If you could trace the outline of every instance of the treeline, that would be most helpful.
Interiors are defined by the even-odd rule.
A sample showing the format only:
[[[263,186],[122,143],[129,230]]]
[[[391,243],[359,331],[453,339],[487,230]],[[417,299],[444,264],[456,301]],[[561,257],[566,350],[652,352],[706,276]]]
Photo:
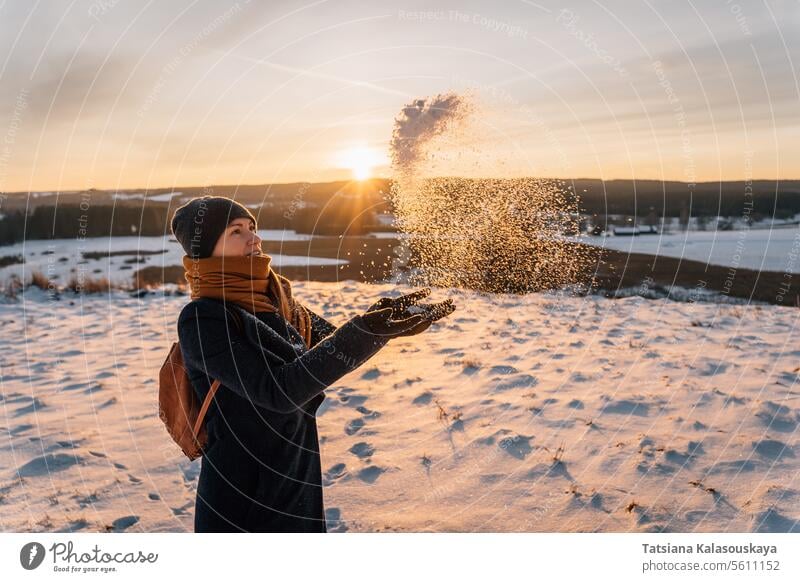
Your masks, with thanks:
[[[162,236],[171,234],[170,221],[177,205],[149,205],[145,207],[101,205],[84,206],[71,204],[61,204],[57,206],[37,206],[29,215],[21,210],[9,211],[0,221],[0,245],[9,245],[26,240],[72,239],[117,236]],[[284,229],[295,230],[300,233],[313,233],[323,235],[356,235],[382,228],[375,223],[375,210],[344,202],[323,207],[309,206],[298,208],[259,207],[251,210],[257,219],[259,229]]]
[[[739,182],[713,182],[699,183],[691,187],[686,183],[645,180],[618,180],[608,181],[582,179],[564,182],[578,197],[580,211],[587,214],[619,214],[633,216],[646,216],[652,212],[660,216],[680,217],[683,212],[693,216],[742,216],[748,213],[755,213],[766,217],[787,218],[800,213],[800,181],[794,180]]]
[[[82,209],[80,205],[60,205],[58,206],[40,206],[35,208],[32,213],[26,215],[24,211],[12,211],[0,221],[0,244],[7,245],[25,240],[48,239],[68,239],[113,236],[130,236],[134,235],[151,236],[163,235],[163,226],[165,218],[164,210],[156,207],[132,208],[105,206],[92,206]]]
[[[386,229],[377,224],[376,213],[392,209],[386,195],[392,184],[387,180],[375,179],[362,183],[344,182],[230,186],[215,186],[211,188],[182,188],[180,197],[168,202],[119,199],[114,203],[108,191],[64,192],[45,197],[15,196],[6,198],[0,223],[0,245],[9,245],[23,240],[109,236],[161,236],[171,233],[169,221],[176,207],[187,197],[209,194],[228,196],[250,206],[262,229],[285,229],[325,235],[354,235]],[[687,217],[738,216],[788,218],[800,213],[800,180],[759,180],[751,182],[711,182],[689,185],[683,182],[577,179],[561,181],[571,190],[572,201],[578,200],[578,209],[583,214],[600,216],[613,215],[648,217]],[[174,192],[175,188],[147,191],[148,197]],[[458,204],[458,192],[453,192],[453,204]]]

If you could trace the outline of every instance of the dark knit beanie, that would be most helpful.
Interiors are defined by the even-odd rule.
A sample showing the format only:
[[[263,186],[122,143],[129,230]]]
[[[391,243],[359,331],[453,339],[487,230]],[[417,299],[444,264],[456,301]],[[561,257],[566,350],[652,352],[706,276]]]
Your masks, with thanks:
[[[255,224],[256,220],[250,211],[244,206],[230,198],[218,196],[204,196],[198,198],[194,198],[184,205],[176,209],[171,222],[172,233],[182,246],[187,256],[191,258],[205,258],[210,257],[218,240],[230,222],[238,218],[251,218]]]

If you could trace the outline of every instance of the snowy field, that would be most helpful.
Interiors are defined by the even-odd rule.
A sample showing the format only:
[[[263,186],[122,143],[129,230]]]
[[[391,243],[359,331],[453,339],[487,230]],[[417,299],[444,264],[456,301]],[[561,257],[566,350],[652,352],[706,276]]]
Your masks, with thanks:
[[[326,506],[330,531],[642,531],[701,532],[800,531],[800,459],[799,310],[774,306],[744,306],[541,294],[515,296],[435,289],[431,300],[454,299],[458,311],[420,336],[392,340],[376,357],[329,389],[319,415]],[[199,464],[182,457],[157,416],[157,373],[176,334],[175,322],[186,297],[149,295],[137,300],[123,293],[53,300],[33,287],[15,304],[0,304],[2,393],[0,408],[0,531],[191,531]],[[395,286],[346,283],[295,282],[297,297],[340,325]]]
[[[731,231],[691,231],[657,235],[621,236],[598,237],[594,236],[583,236],[576,240],[584,243],[624,252],[640,253],[687,259],[720,266],[739,267],[760,271],[771,271],[789,273],[800,273],[800,228],[777,228],[775,229],[758,229]]]
[[[114,283],[125,284],[130,282],[132,273],[147,266],[169,267],[182,265],[183,249],[171,235],[160,237],[97,237],[80,240],[74,239],[35,240],[0,247],[0,256],[23,255],[26,263],[0,267],[0,280],[5,281],[13,274],[29,280],[32,273],[37,270],[57,281],[61,285],[65,285],[71,276],[80,273],[85,277],[94,279],[104,277]],[[346,260],[312,257],[271,254],[273,267],[290,266],[335,265],[346,264]],[[298,234],[294,231],[272,230],[261,230],[257,232],[263,241],[308,241],[312,235]],[[99,252],[108,254],[117,251],[129,251],[133,253],[87,260],[83,258],[83,252]],[[143,254],[144,263],[125,263],[126,260],[135,259],[136,252],[167,251],[152,255]]]

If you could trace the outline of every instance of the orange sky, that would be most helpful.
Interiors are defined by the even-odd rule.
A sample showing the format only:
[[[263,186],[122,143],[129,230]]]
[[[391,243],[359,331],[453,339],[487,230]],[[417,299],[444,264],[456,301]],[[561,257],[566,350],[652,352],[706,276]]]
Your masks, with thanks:
[[[441,2],[434,11],[414,4],[321,1],[304,7],[288,2],[176,2],[156,4],[77,2],[72,5],[50,0],[39,3],[4,3],[0,13],[0,135],[0,192],[333,180],[390,174],[388,146],[395,117],[406,103],[445,91],[471,92],[479,105],[468,132],[443,135],[439,152],[448,174],[661,179],[689,181],[738,180],[750,178],[800,178],[797,154],[800,92],[796,65],[800,60],[800,4],[777,2],[731,8],[726,2],[697,4],[607,2],[541,3]]]

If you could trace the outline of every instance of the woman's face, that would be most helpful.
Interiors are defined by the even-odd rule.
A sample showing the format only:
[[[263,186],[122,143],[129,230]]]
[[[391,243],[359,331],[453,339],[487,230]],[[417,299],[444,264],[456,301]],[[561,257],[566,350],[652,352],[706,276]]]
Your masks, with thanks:
[[[261,247],[262,240],[256,233],[256,225],[251,219],[243,218],[237,218],[230,222],[226,229],[219,238],[212,253],[212,256],[247,256],[252,254],[263,255]]]

